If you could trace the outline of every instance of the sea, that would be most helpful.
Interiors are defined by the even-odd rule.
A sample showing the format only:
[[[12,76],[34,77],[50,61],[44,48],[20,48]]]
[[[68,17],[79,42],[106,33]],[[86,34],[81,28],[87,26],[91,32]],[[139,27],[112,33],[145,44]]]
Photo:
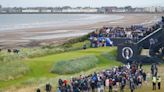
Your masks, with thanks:
[[[123,16],[115,15],[96,14],[0,14],[0,31],[15,31],[19,29],[37,28],[50,27],[56,27],[54,28],[63,27],[67,27],[81,25],[93,24],[94,23],[106,21],[110,21],[119,19],[123,18]]]

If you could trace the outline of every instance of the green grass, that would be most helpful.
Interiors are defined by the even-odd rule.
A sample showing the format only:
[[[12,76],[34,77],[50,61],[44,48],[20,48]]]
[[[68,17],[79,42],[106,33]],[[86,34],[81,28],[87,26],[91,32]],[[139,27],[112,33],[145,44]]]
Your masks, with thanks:
[[[1,64],[0,71],[0,81],[14,80],[14,79],[22,76],[29,71],[29,69],[26,65],[21,63],[22,62],[9,62],[7,63],[0,63]]]
[[[9,53],[8,54],[7,50],[4,50],[0,52],[0,81],[3,81],[12,80],[16,78],[20,77],[27,73],[30,69],[23,63],[25,62],[17,62],[20,61],[25,61],[25,59],[38,57],[51,55],[52,54],[56,54],[60,53],[67,52],[75,50],[81,49],[81,48],[84,43],[88,43],[88,41],[83,41],[85,42],[80,42],[72,44],[68,44],[70,45],[70,47],[62,46],[57,46],[49,45],[41,47],[29,48],[23,48],[21,49],[19,54]],[[65,45],[67,45],[66,43]]]
[[[54,64],[60,61],[66,60],[73,59],[88,55],[95,55],[99,60],[100,61],[96,67],[92,69],[85,71],[85,74],[88,74],[93,72],[94,71],[98,71],[104,69],[106,69],[114,65],[119,65],[122,63],[115,61],[117,60],[109,60],[100,55],[104,52],[109,52],[114,53],[111,51],[116,50],[116,48],[112,48],[106,47],[104,48],[93,48],[85,50],[80,50],[68,52],[58,54],[50,55],[42,57],[32,58],[34,59],[29,59],[21,61],[24,64],[31,69],[25,75],[13,80],[5,81],[0,81],[0,88],[3,89],[12,87],[12,86],[20,88],[19,87],[23,86],[22,85],[30,86],[28,85],[32,85],[39,86],[35,84],[43,84],[50,79],[54,79],[55,80],[54,84],[57,83],[57,79],[61,77],[70,78],[70,76],[77,76],[82,73],[84,73],[84,71],[79,72],[79,73],[68,75],[63,75],[63,76],[56,74],[50,72],[50,71]]]
[[[20,53],[19,54],[9,53],[8,54],[7,50],[4,50],[0,52],[0,63],[3,62],[11,62],[21,60],[27,58],[34,58],[38,57],[45,56],[53,54],[63,53],[64,52],[68,52],[70,51],[82,49],[83,44],[86,43],[88,46],[89,42],[89,41],[86,40],[86,41],[74,43],[72,44],[66,44],[58,46],[48,45],[40,47],[28,48],[24,48],[20,49]]]
[[[110,52],[105,52],[101,53],[101,56],[109,60],[116,60],[116,50],[114,50]]]
[[[108,69],[112,67],[113,66],[117,66],[123,64],[115,60],[116,53],[116,49],[115,47],[109,48],[110,47],[105,47],[103,48],[92,48],[85,50],[80,50],[67,52],[40,57],[30,59],[22,60],[21,63],[29,68],[29,71],[24,75],[20,77],[13,80],[4,81],[0,81],[0,92],[4,92],[4,89],[9,89],[6,91],[11,92],[35,92],[35,88],[40,87],[42,90],[44,92],[44,87],[46,83],[46,82],[50,82],[53,86],[53,92],[55,92],[57,84],[57,80],[60,78],[65,79],[70,79],[70,77],[78,76],[84,74],[84,75],[88,75],[96,71],[96,72],[100,71],[104,69]],[[88,56],[92,55],[96,56],[99,61],[100,62],[96,65],[97,66],[90,69],[73,74],[60,75],[55,73],[51,73],[50,69],[51,70],[54,64],[56,64],[61,61],[73,60],[77,58],[78,58],[90,55]],[[146,84],[144,83],[142,88],[134,90],[136,91],[134,92],[153,92],[152,89],[152,87],[150,77],[149,78],[148,84]],[[159,73],[161,76],[162,80],[164,79],[164,73],[163,75],[164,66],[162,63],[159,68]],[[145,67],[144,65],[144,70],[148,73],[150,73],[150,65],[146,65]],[[161,91],[154,91],[157,92],[164,92],[164,81],[162,81],[162,89]],[[126,92],[130,92],[129,89],[129,85],[127,85],[125,91]]]
[[[99,61],[96,56],[92,55],[87,55],[89,56],[85,56],[69,60],[60,61],[54,64],[54,65],[51,70],[52,73],[63,74],[70,74],[77,73],[81,71],[85,71],[94,67],[96,67],[96,66],[99,62]]]

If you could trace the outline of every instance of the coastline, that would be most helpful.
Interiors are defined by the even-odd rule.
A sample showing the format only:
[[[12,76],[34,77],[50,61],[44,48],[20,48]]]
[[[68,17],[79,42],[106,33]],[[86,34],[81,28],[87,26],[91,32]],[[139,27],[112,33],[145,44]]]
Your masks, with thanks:
[[[32,28],[20,30],[14,31],[4,32],[0,32],[0,40],[1,48],[9,48],[26,47],[30,47],[30,45],[29,44],[33,42],[37,43],[36,46],[39,46],[43,44],[60,44],[72,38],[73,38],[84,35],[95,30],[104,26],[122,26],[124,27],[132,25],[140,24],[145,26],[149,26],[154,23],[158,21],[158,20],[163,14],[118,14],[119,15],[124,17],[120,19],[110,20],[104,20],[100,22],[84,24],[80,25],[69,26],[61,27],[54,27],[36,28]],[[114,15],[118,15],[116,14],[114,14]]]

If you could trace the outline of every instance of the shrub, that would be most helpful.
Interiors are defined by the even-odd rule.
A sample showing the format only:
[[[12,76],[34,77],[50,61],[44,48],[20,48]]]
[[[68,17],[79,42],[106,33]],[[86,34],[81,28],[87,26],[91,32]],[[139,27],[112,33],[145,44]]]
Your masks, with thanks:
[[[88,55],[90,56],[85,56],[78,58],[64,61],[60,61],[54,64],[54,65],[51,70],[52,73],[63,74],[71,74],[76,73],[78,72],[87,70],[92,68],[96,66],[99,62],[99,61],[96,56],[92,55]]]

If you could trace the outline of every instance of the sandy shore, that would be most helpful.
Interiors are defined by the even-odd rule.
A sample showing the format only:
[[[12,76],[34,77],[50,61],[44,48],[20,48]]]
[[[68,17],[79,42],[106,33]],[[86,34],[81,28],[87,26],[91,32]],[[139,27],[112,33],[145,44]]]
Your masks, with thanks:
[[[161,16],[164,16],[164,14],[118,14],[122,16],[123,16],[123,18],[115,20],[111,20],[107,19],[104,21],[95,23],[83,25],[78,25],[66,27],[57,27],[41,28],[25,29],[9,32],[0,32],[0,47],[3,48],[10,48],[23,47],[36,46],[46,44],[58,44],[63,43],[63,42],[68,40],[68,39],[81,36],[93,31],[97,28],[99,28],[103,26],[124,26],[124,27],[132,25],[139,24],[143,25],[148,26],[156,22],[160,19]],[[118,15],[117,14],[113,14],[116,15]]]

